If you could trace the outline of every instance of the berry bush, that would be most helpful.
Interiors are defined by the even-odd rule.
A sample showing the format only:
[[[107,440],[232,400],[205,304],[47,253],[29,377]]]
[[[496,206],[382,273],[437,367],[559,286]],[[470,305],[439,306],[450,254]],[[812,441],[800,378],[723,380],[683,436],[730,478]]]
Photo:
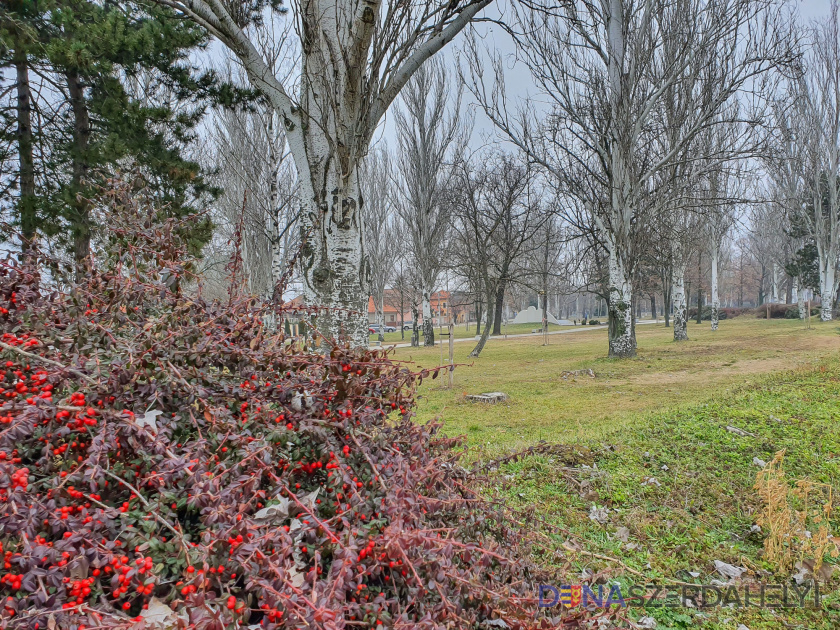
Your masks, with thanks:
[[[498,507],[479,499],[458,460],[457,442],[438,435],[438,426],[412,422],[414,382],[434,374],[413,372],[381,351],[354,349],[338,344],[318,352],[313,341],[290,340],[284,332],[282,308],[239,294],[217,303],[203,299],[186,246],[186,224],[162,219],[139,192],[116,184],[100,202],[110,228],[93,268],[79,284],[61,283],[61,265],[33,251],[25,261],[0,261],[0,538],[0,626],[31,629],[140,628],[425,628],[532,627],[536,608],[529,570],[517,547],[520,536]]]

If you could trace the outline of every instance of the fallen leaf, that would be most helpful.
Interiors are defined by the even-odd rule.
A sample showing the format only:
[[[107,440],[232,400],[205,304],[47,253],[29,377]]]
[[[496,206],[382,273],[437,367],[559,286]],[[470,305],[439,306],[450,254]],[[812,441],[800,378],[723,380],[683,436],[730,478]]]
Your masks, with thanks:
[[[150,427],[153,431],[157,432],[156,418],[164,413],[159,410],[149,410],[141,417],[136,418],[135,422],[139,426],[146,426]]]
[[[724,577],[738,579],[746,570],[746,569],[722,562],[723,561],[715,560],[714,562],[716,570]]]
[[[594,503],[590,508],[588,518],[593,521],[603,524],[607,523],[609,520],[608,514],[609,510],[604,507],[597,507]]]
[[[753,433],[751,433],[739,428],[732,426],[727,425],[725,428],[728,432],[741,436],[758,437]]]
[[[142,611],[140,615],[144,620],[144,628],[147,630],[173,630],[176,628],[183,628],[186,624],[187,618],[176,613],[166,604],[157,598],[153,596],[148,604],[148,608]]]
[[[265,507],[254,514],[254,519],[260,521],[265,521],[278,519],[279,520],[286,519],[289,515],[289,506],[290,500],[287,498],[279,497],[275,503]]]

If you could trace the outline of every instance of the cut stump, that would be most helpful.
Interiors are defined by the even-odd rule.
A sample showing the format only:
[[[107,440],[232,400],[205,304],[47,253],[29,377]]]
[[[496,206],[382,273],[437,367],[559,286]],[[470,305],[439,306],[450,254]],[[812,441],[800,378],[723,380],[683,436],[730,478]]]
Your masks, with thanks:
[[[499,392],[492,392],[488,393],[476,394],[466,396],[466,399],[471,402],[478,402],[482,403],[495,404],[506,401],[508,397],[505,393]]]

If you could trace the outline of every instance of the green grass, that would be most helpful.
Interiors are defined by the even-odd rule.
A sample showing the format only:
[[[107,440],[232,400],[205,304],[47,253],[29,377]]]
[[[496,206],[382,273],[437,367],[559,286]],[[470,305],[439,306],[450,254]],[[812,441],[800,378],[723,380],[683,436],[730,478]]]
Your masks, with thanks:
[[[777,584],[790,578],[762,558],[763,534],[751,532],[760,504],[753,487],[758,469],[752,458],[769,461],[778,450],[786,449],[785,469],[791,482],[804,477],[840,489],[840,340],[837,323],[818,324],[808,331],[798,321],[738,319],[725,322],[715,334],[704,325],[690,325],[690,342],[675,344],[664,326],[639,327],[639,358],[619,361],[606,359],[606,334],[602,331],[553,336],[547,348],[532,340],[492,342],[473,364],[456,368],[455,390],[440,389],[439,380],[427,381],[419,388],[419,418],[441,417],[448,434],[465,434],[471,459],[487,460],[534,444],[540,440],[571,445],[586,456],[536,455],[502,466],[488,491],[501,496],[515,509],[532,510],[527,529],[545,534],[533,555],[557,583],[579,583],[582,570],[625,584],[674,579],[706,584],[721,577],[714,570],[714,559],[750,569],[754,579]],[[752,630],[784,628],[823,629],[840,627],[840,579],[836,576],[822,587],[824,597],[822,610],[633,609],[629,616],[653,615],[660,628],[734,629],[742,623]],[[508,405],[475,405],[463,401],[463,392],[498,391],[511,395]],[[439,362],[439,350],[399,349],[396,356],[431,368]],[[587,518],[593,504],[609,509],[609,520],[604,526]],[[560,378],[563,370],[594,369],[598,377]],[[456,345],[456,361],[464,363],[473,344]],[[725,430],[730,424],[754,435],[739,436]],[[616,536],[620,527],[629,530],[627,543]],[[830,522],[833,534],[840,524],[835,510]],[[579,551],[564,549],[569,540]]]
[[[758,467],[752,463],[754,456],[768,462],[778,450],[786,449],[785,470],[790,480],[806,478],[840,487],[840,365],[833,360],[825,372],[813,367],[764,378],[761,383],[743,388],[729,397],[669,413],[656,414],[634,426],[606,433],[598,440],[585,443],[595,454],[592,468],[565,469],[550,457],[534,456],[500,468],[509,485],[502,492],[514,508],[535,507],[537,515],[551,525],[564,528],[570,534],[558,535],[545,528],[562,557],[539,555],[552,571],[573,581],[585,569],[626,583],[643,581],[617,564],[562,550],[562,543],[569,538],[587,552],[620,559],[626,566],[643,574],[650,582],[664,583],[663,577],[708,584],[722,577],[715,572],[714,559],[748,568],[767,583],[783,583],[789,576],[762,559],[763,534],[750,532],[760,503],[753,488]],[[825,629],[840,627],[838,580],[836,576],[821,589],[825,594],[823,610],[789,610],[779,615],[766,610],[740,611],[713,609],[698,617],[688,610],[649,609],[645,613],[658,618],[660,628],[704,627],[714,629],[733,628],[741,622],[752,630],[788,627]],[[587,517],[592,504],[609,508],[609,522],[602,526]],[[731,424],[756,436],[739,436],[725,430]],[[629,531],[628,542],[620,541],[615,532],[625,526]],[[835,510],[830,531],[835,532],[840,522]],[[569,476],[585,484],[586,498]],[[659,484],[645,483],[652,476]],[[701,574],[690,578],[688,571]]]

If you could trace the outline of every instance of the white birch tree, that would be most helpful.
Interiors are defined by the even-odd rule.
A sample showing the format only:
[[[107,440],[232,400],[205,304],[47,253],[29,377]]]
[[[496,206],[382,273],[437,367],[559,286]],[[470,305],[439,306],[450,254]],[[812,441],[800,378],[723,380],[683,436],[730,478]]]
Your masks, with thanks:
[[[577,161],[606,193],[594,202],[592,207],[604,209],[594,215],[608,254],[609,283],[609,356],[626,357],[635,355],[631,280],[638,257],[637,244],[646,231],[651,209],[649,184],[674,160],[674,155],[714,121],[722,106],[736,93],[778,62],[777,53],[785,54],[784,30],[770,0],[605,0],[601,2],[576,1],[561,5],[535,0],[536,11],[514,8],[515,21],[508,30],[517,42],[518,58],[526,64],[540,89],[539,99],[552,108],[544,123],[535,122],[536,105],[524,105],[517,116],[509,114],[503,79],[503,61],[496,56],[494,84],[490,89],[484,82],[483,53],[473,42],[468,59],[472,87],[485,112],[501,131],[551,174],[561,178],[566,161]],[[669,153],[649,156],[651,133],[656,133],[664,95],[669,87],[687,80],[694,82],[697,70],[703,69],[704,90],[692,92],[691,121],[681,129]],[[674,42],[673,55],[666,59],[667,44]]]
[[[369,271],[363,235],[362,204],[358,169],[360,160],[366,155],[373,133],[392,102],[419,67],[451,41],[491,0],[424,0],[409,3],[396,0],[356,2],[333,0],[300,0],[288,12],[275,0],[261,0],[245,3],[228,0],[156,0],[206,29],[238,57],[252,85],[266,96],[282,123],[299,179],[304,245],[300,254],[305,303],[319,308],[315,325],[325,338],[344,336],[357,346],[368,345],[367,307]],[[294,83],[279,78],[254,43],[254,33],[261,28],[271,28],[278,19],[293,19],[300,59]]]
[[[272,107],[259,107],[251,111],[222,111],[217,113],[211,129],[212,152],[209,157],[217,170],[215,181],[224,191],[216,205],[214,220],[226,241],[232,238],[237,226],[241,224],[241,246],[245,276],[250,291],[267,299],[275,298],[275,290],[297,248],[297,219],[296,178],[285,152],[285,139],[282,129],[277,123]]]
[[[376,315],[376,321],[379,327],[378,339],[380,343],[384,342],[384,330],[385,324],[384,313],[386,288],[393,274],[398,243],[394,221],[393,202],[391,191],[391,163],[387,148],[383,147],[371,151],[362,163],[361,174],[361,191],[365,202],[362,207],[365,229],[365,236],[369,258],[370,272],[370,295],[373,301]]]
[[[434,346],[434,329],[432,319],[431,298],[440,274],[446,263],[448,241],[452,233],[452,207],[445,194],[454,176],[455,168],[468,136],[469,122],[461,119],[460,104],[460,86],[454,90],[454,103],[448,103],[453,95],[453,86],[442,63],[437,60],[432,60],[416,71],[402,92],[400,106],[396,111],[396,124],[399,147],[399,175],[396,181],[400,192],[396,205],[403,228],[406,232],[409,257],[414,266],[421,301],[424,345]]]
[[[736,209],[737,205],[733,197],[739,196],[737,190],[732,190],[732,185],[737,186],[739,179],[739,173],[736,167],[734,173],[724,169],[712,171],[709,175],[708,196],[709,205],[704,209],[703,234],[707,251],[710,257],[710,274],[711,310],[710,323],[712,332],[719,329],[720,297],[719,292],[721,255],[724,243],[737,219]]]
[[[825,22],[814,25],[811,31],[811,45],[804,58],[804,72],[799,83],[800,101],[802,105],[799,119],[803,126],[798,138],[806,152],[806,174],[809,197],[807,205],[801,215],[817,251],[818,260],[821,304],[820,317],[822,321],[831,321],[834,304],[837,298],[839,277],[837,268],[840,261],[840,151],[840,7],[837,0],[833,0],[829,17]]]

